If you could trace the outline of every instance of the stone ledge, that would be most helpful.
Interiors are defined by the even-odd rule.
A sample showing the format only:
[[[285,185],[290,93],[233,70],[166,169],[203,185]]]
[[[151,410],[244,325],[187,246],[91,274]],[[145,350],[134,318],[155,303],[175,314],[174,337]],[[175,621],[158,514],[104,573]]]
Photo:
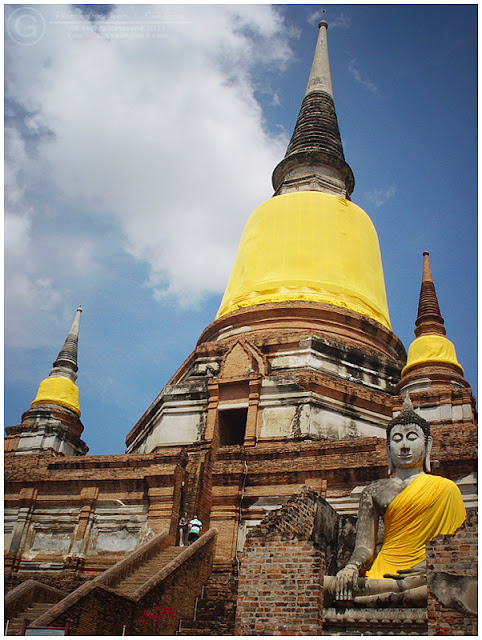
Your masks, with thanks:
[[[376,608],[345,609],[341,610],[333,608],[324,610],[323,635],[374,635],[378,636],[427,635],[427,613],[425,608],[410,608],[402,609]]]
[[[407,608],[403,609],[399,608],[394,609],[386,608],[365,608],[342,608],[344,609],[330,608],[326,609],[324,615],[325,621],[330,622],[343,623],[347,622],[352,623],[363,624],[387,622],[401,624],[426,623],[427,619],[426,608]]]

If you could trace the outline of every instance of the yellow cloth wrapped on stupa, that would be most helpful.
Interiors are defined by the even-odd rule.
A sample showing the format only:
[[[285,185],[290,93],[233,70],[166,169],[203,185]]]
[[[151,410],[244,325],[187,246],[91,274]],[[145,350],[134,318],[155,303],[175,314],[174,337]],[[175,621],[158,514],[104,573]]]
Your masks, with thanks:
[[[233,268],[216,318],[242,308],[267,303],[274,303],[299,300],[326,303],[351,310],[369,317],[391,330],[378,237],[374,226],[367,213],[350,201],[327,193],[312,191],[301,191],[276,196],[262,204],[249,218],[242,236]]]
[[[414,479],[389,505],[384,517],[385,529],[385,538],[381,549],[366,577],[373,579],[383,579],[385,573],[396,574],[398,570],[410,568],[426,559],[425,543],[440,534],[453,534],[464,522],[466,514],[460,490],[454,482],[443,477],[421,474]]]
[[[455,348],[452,342],[442,335],[436,334],[423,334],[416,338],[409,347],[406,365],[402,371],[403,376],[408,369],[418,364],[427,363],[448,363],[459,367],[463,374],[463,369],[457,360]]]
[[[73,381],[65,377],[59,376],[52,376],[45,379],[40,383],[37,394],[34,400],[31,404],[31,408],[38,405],[56,405],[64,407],[74,412],[80,417],[81,413],[79,403],[79,389]]]

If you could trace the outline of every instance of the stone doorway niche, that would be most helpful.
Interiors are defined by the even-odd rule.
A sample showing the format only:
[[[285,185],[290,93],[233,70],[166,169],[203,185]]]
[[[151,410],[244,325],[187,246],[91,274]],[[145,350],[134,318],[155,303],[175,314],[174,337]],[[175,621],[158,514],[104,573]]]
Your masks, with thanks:
[[[220,446],[238,445],[242,445],[244,442],[246,430],[248,407],[241,407],[243,408],[224,409],[218,411]]]

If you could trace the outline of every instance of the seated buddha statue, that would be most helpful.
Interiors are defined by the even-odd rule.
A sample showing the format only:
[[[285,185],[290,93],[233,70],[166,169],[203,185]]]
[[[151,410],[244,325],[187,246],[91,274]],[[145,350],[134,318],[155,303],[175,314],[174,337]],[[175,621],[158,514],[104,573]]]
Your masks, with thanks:
[[[430,474],[430,454],[432,443],[429,424],[415,412],[407,393],[402,412],[388,424],[386,445],[389,463],[389,478],[377,480],[363,490],[359,506],[355,547],[347,565],[325,584],[338,601],[349,601],[370,606],[422,606],[427,593],[425,563],[425,543],[440,534],[453,534],[464,522],[466,514],[460,491],[455,483],[448,479]],[[385,531],[383,544],[374,562],[379,516],[384,518]]]

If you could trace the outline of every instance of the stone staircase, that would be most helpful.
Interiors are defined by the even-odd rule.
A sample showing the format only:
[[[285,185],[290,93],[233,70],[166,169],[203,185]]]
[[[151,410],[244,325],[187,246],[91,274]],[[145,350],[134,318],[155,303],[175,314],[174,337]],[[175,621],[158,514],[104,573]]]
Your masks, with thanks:
[[[237,577],[230,572],[219,573],[214,570],[204,587],[202,597],[198,600],[195,619],[182,621],[180,629],[176,635],[193,636],[234,636],[237,589]]]
[[[122,635],[128,626],[132,635],[145,635],[142,620],[145,611],[157,601],[174,610],[183,618],[191,617],[195,607],[196,596],[211,575],[217,534],[217,529],[211,528],[189,547],[172,546],[172,537],[167,530],[161,532],[94,579],[86,582],[61,599],[51,600],[47,608],[39,612],[33,611],[29,614],[30,626],[60,628],[68,621],[71,628],[71,635]],[[9,605],[12,618],[28,606],[42,602],[36,593],[31,593],[32,585],[22,583],[10,598]],[[26,616],[22,614],[21,623]]]
[[[30,623],[50,609],[55,603],[60,601],[65,595],[65,594],[59,591],[56,599],[52,597],[54,589],[50,589],[50,595],[43,595],[47,600],[43,600],[40,593],[36,602],[30,604],[26,603],[24,607],[19,607],[11,618],[6,611],[5,620],[5,625],[8,619],[7,636],[13,636],[20,635],[25,620],[28,620]]]
[[[165,566],[179,555],[186,548],[177,546],[168,546],[154,556],[147,559],[138,566],[132,567],[129,573],[113,584],[111,586],[116,593],[123,596],[131,596]],[[7,635],[19,635],[22,629],[23,624],[26,619],[31,623],[39,618],[57,603],[50,601],[48,602],[37,602],[17,613],[15,617],[10,620]],[[61,600],[63,596],[59,596],[57,602]]]
[[[183,551],[186,547],[172,546],[168,546],[158,554],[147,560],[138,567],[134,569],[118,583],[112,585],[113,590],[123,596],[129,596],[134,593],[143,585],[166,565]]]
[[[52,605],[51,601],[47,603],[38,603],[25,609],[16,617],[9,621],[7,636],[11,636],[20,635],[23,625],[25,620],[32,621],[47,611]]]

